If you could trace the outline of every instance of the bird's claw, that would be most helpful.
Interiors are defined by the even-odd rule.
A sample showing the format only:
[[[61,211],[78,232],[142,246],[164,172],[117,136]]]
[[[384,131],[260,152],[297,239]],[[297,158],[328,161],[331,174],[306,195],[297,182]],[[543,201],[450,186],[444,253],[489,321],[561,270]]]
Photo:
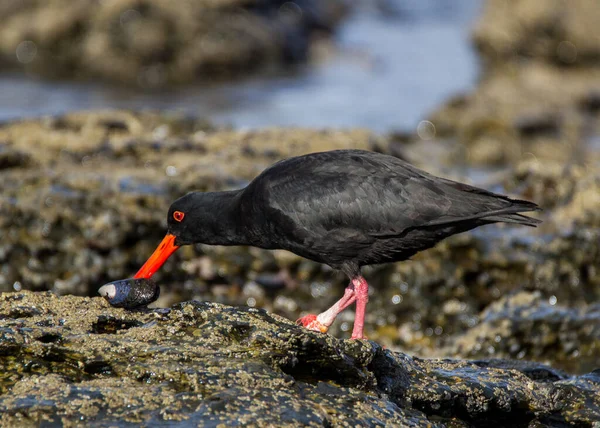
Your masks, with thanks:
[[[317,316],[313,314],[309,314],[297,320],[296,323],[299,325],[301,325],[309,330],[325,333],[328,331],[328,327],[318,321]]]

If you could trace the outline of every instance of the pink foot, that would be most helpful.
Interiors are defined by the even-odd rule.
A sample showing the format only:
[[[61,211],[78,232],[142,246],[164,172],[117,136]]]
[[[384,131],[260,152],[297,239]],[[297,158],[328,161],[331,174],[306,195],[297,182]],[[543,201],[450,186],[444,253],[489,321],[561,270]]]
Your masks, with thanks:
[[[310,330],[319,332],[326,333],[329,328],[317,320],[317,316],[313,314],[309,314],[297,320],[296,323],[299,325],[301,325]]]

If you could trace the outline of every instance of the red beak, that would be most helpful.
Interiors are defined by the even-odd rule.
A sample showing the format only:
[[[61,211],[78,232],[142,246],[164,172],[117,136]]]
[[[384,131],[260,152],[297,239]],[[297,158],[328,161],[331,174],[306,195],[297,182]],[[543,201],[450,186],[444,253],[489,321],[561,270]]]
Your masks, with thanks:
[[[142,278],[149,279],[179,247],[174,244],[175,240],[175,236],[171,234],[167,234],[153,253],[146,262],[135,275],[133,278]]]

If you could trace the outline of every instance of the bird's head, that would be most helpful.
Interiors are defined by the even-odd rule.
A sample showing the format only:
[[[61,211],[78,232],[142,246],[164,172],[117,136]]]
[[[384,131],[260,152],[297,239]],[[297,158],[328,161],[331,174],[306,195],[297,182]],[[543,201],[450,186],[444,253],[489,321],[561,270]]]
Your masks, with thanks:
[[[150,278],[180,246],[191,244],[197,242],[201,242],[201,234],[202,220],[195,217],[201,216],[202,211],[198,205],[197,197],[190,193],[172,203],[168,211],[167,220],[168,227],[166,235],[153,253],[135,275],[134,278]]]
[[[235,227],[231,218],[231,205],[234,201],[232,198],[237,192],[192,192],[178,199],[169,208],[167,220],[168,227],[167,234],[154,252],[133,278],[150,278],[180,246],[198,243],[217,245],[230,244],[235,236],[234,231]]]

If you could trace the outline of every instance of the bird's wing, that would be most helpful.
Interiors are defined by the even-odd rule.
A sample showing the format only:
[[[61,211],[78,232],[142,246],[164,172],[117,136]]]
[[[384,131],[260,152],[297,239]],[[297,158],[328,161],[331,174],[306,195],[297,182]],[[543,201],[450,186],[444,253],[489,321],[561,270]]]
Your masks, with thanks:
[[[396,236],[408,229],[454,221],[499,208],[501,204],[488,192],[470,192],[450,184],[448,180],[437,179],[398,159],[369,152],[348,151],[343,157],[335,152],[326,152],[281,162],[268,169],[257,179],[269,209],[290,220],[293,225],[315,233],[323,233],[342,229],[373,237]]]

